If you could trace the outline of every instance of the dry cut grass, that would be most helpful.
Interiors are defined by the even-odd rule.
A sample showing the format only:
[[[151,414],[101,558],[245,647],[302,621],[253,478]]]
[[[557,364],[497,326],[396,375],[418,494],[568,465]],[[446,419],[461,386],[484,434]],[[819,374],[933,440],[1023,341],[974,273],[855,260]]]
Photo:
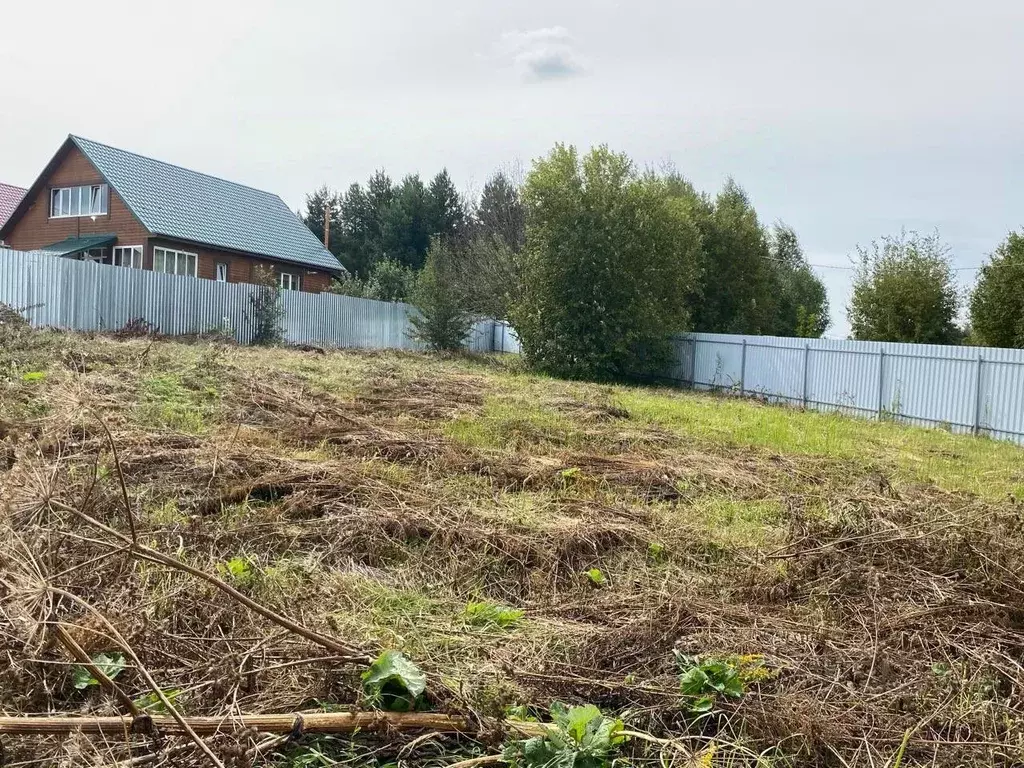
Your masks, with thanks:
[[[186,715],[220,715],[360,707],[361,664],[297,636],[187,573],[132,556],[111,535],[84,523],[76,510],[227,583],[258,603],[371,655],[389,647],[402,650],[428,673],[431,708],[500,718],[510,705],[543,712],[553,700],[594,703],[636,729],[683,745],[685,753],[635,739],[623,754],[636,764],[890,766],[906,740],[902,765],[1019,765],[1024,759],[1024,535],[1021,523],[1024,451],[1001,443],[662,390],[569,383],[523,374],[506,362],[385,353],[315,353],[20,332],[0,346],[0,536],[0,705],[6,714],[116,714],[124,706],[98,686],[75,689],[75,660],[55,637],[60,625],[92,656],[129,645],[137,655],[115,681],[131,697],[147,703],[146,671]],[[227,765],[437,764],[495,749],[485,739],[302,738],[255,757],[250,747],[259,737],[241,730],[210,742]],[[137,735],[115,742],[82,737],[7,740],[7,759],[17,765],[108,765],[135,758],[152,765],[203,765],[204,758],[185,741]],[[682,697],[675,652],[726,661],[741,673],[745,693],[696,716]]]

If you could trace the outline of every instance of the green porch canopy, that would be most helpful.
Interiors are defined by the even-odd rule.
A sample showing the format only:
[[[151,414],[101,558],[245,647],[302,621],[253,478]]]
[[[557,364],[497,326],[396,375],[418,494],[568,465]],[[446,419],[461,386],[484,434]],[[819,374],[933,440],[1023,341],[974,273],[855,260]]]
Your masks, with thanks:
[[[54,256],[71,256],[91,249],[105,247],[113,244],[118,237],[114,234],[97,235],[74,237],[70,237],[62,241],[38,249]]]

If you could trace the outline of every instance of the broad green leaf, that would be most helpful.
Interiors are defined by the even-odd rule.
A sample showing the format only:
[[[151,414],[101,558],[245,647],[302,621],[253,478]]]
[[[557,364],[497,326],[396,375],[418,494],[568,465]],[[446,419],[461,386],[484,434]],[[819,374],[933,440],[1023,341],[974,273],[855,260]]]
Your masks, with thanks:
[[[689,710],[693,713],[698,714],[702,714],[712,711],[714,704],[714,699],[709,696],[703,696],[694,701],[689,707]]]
[[[709,681],[708,677],[700,667],[692,667],[684,672],[680,677],[681,689],[683,694],[690,696],[698,696],[706,692],[709,685]]]
[[[370,701],[390,711],[409,711],[414,710],[420,697],[426,689],[426,676],[418,667],[397,650],[387,650],[379,656],[362,676],[363,689]]]
[[[599,723],[602,718],[601,710],[593,705],[585,705],[587,706],[575,707],[568,710],[566,718],[565,729],[570,736],[578,742],[582,743],[587,730],[588,725],[596,719]]]
[[[104,673],[111,680],[115,679],[125,668],[125,662],[123,654],[117,653],[101,653],[91,658],[92,663]],[[76,666],[73,671],[73,687],[78,690],[83,690],[91,686],[100,685],[99,681],[93,676],[89,669],[83,666]]]
[[[733,671],[731,675],[729,675],[725,681],[722,689],[722,693],[727,696],[733,698],[741,698],[744,693],[744,685],[737,672]]]
[[[504,759],[514,768],[609,768],[615,748],[625,740],[623,722],[619,720],[605,717],[596,706],[587,705],[570,708],[556,701],[551,707],[552,719],[556,727],[549,730],[546,735],[511,744],[504,750]]]

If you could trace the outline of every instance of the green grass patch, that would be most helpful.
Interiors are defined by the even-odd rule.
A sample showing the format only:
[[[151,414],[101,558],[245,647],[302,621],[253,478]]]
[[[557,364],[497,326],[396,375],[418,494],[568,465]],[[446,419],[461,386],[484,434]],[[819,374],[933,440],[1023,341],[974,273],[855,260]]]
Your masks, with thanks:
[[[471,601],[466,605],[463,615],[467,623],[476,626],[507,628],[511,628],[517,625],[525,615],[523,610],[496,604],[486,601]]]
[[[568,417],[525,400],[488,397],[481,413],[477,415],[464,415],[447,424],[444,429],[447,436],[470,447],[518,450],[525,447],[546,444],[565,447],[580,443],[584,435]]]
[[[723,547],[734,548],[744,548],[761,546],[773,539],[781,539],[782,530],[780,526],[784,519],[784,509],[777,500],[739,500],[723,497],[712,496],[699,498],[691,507],[680,510],[684,515],[688,513],[706,529],[710,540]]]
[[[945,490],[971,492],[987,498],[1002,498],[1011,493],[1019,497],[1024,496],[1024,450],[1011,444],[938,430],[856,418],[835,414],[802,411],[736,399],[636,388],[620,390],[616,401],[630,412],[633,419],[674,431],[681,436],[715,443],[762,447],[783,454],[802,454],[854,460],[866,465],[894,470],[896,479],[905,482],[930,482]]]
[[[140,422],[149,426],[192,434],[201,434],[209,428],[209,420],[219,399],[219,394],[214,387],[207,385],[197,389],[186,386],[181,375],[176,373],[168,373],[143,379],[142,384],[142,395],[138,410]]]

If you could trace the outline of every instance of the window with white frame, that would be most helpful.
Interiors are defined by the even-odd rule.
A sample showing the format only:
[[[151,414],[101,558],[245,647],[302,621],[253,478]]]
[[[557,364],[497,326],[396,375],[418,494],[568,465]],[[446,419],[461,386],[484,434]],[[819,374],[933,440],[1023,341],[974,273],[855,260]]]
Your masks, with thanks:
[[[95,248],[91,249],[88,249],[81,252],[81,260],[88,262],[100,264],[105,263],[108,258],[107,252],[105,248]]]
[[[198,259],[197,254],[163,248],[154,248],[153,255],[153,271],[164,273],[197,277],[197,265]]]
[[[105,215],[108,211],[108,188],[106,184],[92,185],[51,189],[50,218],[77,217],[82,216]]]
[[[282,272],[280,275],[280,287],[284,290],[300,290],[300,276],[295,273],[290,273]]]
[[[142,260],[143,250],[142,246],[118,246],[113,248],[113,254],[112,265],[138,269],[142,269]]]

